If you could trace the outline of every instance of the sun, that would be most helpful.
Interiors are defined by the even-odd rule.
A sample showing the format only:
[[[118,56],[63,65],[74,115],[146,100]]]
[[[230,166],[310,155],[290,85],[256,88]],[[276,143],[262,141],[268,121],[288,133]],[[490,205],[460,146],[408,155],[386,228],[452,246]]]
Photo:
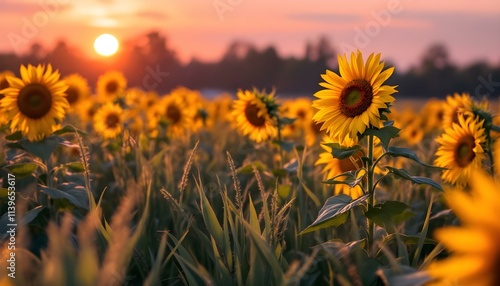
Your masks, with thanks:
[[[102,56],[110,56],[116,53],[118,49],[119,45],[117,38],[110,34],[102,34],[95,39],[94,44],[94,48],[96,52],[97,53]]]

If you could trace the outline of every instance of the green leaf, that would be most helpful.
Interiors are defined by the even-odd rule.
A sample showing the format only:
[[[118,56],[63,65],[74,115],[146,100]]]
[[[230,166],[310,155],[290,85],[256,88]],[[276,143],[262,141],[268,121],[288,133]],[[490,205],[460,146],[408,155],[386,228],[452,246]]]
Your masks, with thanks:
[[[356,154],[362,147],[359,145],[355,145],[351,147],[344,147],[337,143],[323,143],[323,145],[324,145],[331,148],[331,153],[333,157],[340,160],[349,158],[350,157]]]
[[[31,222],[38,216],[41,211],[45,209],[45,206],[38,206],[26,212],[22,217],[21,221],[21,225],[25,225],[30,223]]]
[[[297,119],[297,118],[281,117],[280,116],[279,121],[281,125],[281,126],[293,124]]]
[[[279,185],[277,189],[278,194],[280,198],[285,199],[289,197],[291,189],[291,185]]]
[[[367,129],[364,133],[364,135],[371,135],[375,136],[380,139],[381,142],[384,149],[387,149],[391,139],[395,138],[398,134],[400,130],[400,129],[391,125],[387,125],[389,126],[385,126],[380,129]]]
[[[53,199],[66,199],[72,204],[81,208],[88,209],[88,204],[87,195],[83,189],[74,189],[65,191],[40,185],[41,187],[41,191],[49,196]]]
[[[68,133],[75,133],[75,131],[80,135],[85,136],[89,135],[88,134],[76,128],[71,125],[65,125],[65,126],[58,130],[53,132],[53,134],[58,135],[60,135]]]
[[[316,220],[310,225],[305,229],[298,234],[300,235],[320,229],[326,228],[332,226],[338,226],[342,224],[346,221],[349,210],[354,207],[364,202],[369,196],[369,194],[366,194],[353,201],[351,197],[344,194],[329,197],[319,212]]]
[[[442,187],[438,183],[431,179],[426,177],[415,176],[411,176],[407,171],[403,169],[399,169],[387,166],[385,167],[390,171],[387,173],[393,174],[395,177],[400,178],[411,181],[412,183],[429,185],[441,191],[444,191]]]
[[[332,178],[322,182],[322,183],[327,184],[344,184],[349,186],[352,188],[359,184],[362,180],[366,174],[365,170],[363,169],[357,169],[359,170],[355,170],[349,171],[339,174]],[[335,179],[341,177],[346,177],[342,180],[335,180]],[[363,172],[361,175],[359,174]]]
[[[219,248],[223,250],[224,242],[224,235],[223,230],[213,209],[204,192],[200,189],[199,191],[201,199],[200,203],[200,207],[202,215],[204,221],[208,231],[215,240]]]
[[[402,202],[396,201],[387,201],[382,204],[378,204],[371,208],[365,212],[365,216],[376,224],[380,226],[385,228],[389,232],[394,232],[394,226],[401,223],[414,215],[415,214],[409,211],[410,207]]]
[[[74,161],[76,162],[72,162],[65,164],[65,166],[69,171],[74,172],[81,173],[79,172],[84,172],[85,169],[82,162],[80,161]]]
[[[13,174],[20,177],[24,177],[30,175],[39,167],[37,164],[31,163],[17,163],[19,164],[14,164],[3,167],[8,170]]]
[[[261,172],[267,169],[267,166],[260,161],[259,159],[237,169],[236,171],[241,174],[253,174],[253,166],[255,166],[259,172]]]
[[[39,157],[43,160],[47,161],[55,150],[58,145],[62,140],[62,138],[55,136],[52,136],[45,138],[41,141],[32,142],[25,139],[19,141],[19,142],[23,149],[24,149],[30,153]]]
[[[383,240],[381,243],[380,248],[384,247],[396,240],[396,236],[400,236],[398,237],[407,245],[417,245],[419,242],[420,237],[419,235],[415,235],[395,234],[390,234],[385,236],[384,236]],[[436,245],[438,242],[430,238],[426,238],[423,240],[423,244],[429,244]]]
[[[401,266],[400,270],[382,268],[377,271],[377,275],[379,276],[385,285],[411,286],[418,285],[424,285],[428,282],[431,281],[431,277],[429,276],[427,271],[419,271],[411,267],[407,266]]]
[[[421,161],[420,160],[415,153],[415,152],[410,149],[401,147],[394,147],[392,146],[387,148],[387,152],[385,154],[392,157],[402,157],[410,159],[424,166],[432,168],[443,169],[443,168],[427,164]]]
[[[295,146],[295,143],[292,141],[274,140],[273,143],[281,147],[283,150],[287,152],[291,152]]]
[[[6,139],[11,141],[15,141],[19,140],[23,138],[22,132],[21,131],[17,131],[17,132],[11,134],[5,137]]]

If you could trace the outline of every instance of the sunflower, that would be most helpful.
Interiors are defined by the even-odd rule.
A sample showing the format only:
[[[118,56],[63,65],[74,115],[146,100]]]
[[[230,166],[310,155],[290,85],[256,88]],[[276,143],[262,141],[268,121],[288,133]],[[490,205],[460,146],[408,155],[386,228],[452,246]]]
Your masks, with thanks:
[[[11,77],[6,77],[10,87],[2,91],[5,97],[0,102],[1,107],[5,113],[8,121],[11,121],[11,131],[14,132],[20,130],[31,141],[41,140],[46,136],[52,133],[54,127],[65,118],[66,111],[69,107],[65,92],[68,86],[63,82],[59,80],[60,76],[59,71],[53,71],[50,63],[46,68],[43,64],[36,67],[29,65],[27,66],[21,65],[20,70],[21,78]]]
[[[396,86],[381,85],[393,74],[393,66],[383,71],[384,63],[380,61],[380,54],[375,55],[372,53],[368,58],[365,64],[361,53],[358,49],[357,54],[351,53],[350,63],[345,55],[338,57],[340,76],[327,69],[326,74],[321,75],[324,80],[320,85],[326,89],[318,91],[313,95],[318,98],[312,105],[319,110],[312,118],[319,123],[323,123],[321,130],[325,129],[334,137],[342,143],[348,137],[353,140],[357,140],[357,135],[362,134],[368,127],[382,127],[382,110],[387,109],[395,99],[391,95],[396,92]]]
[[[196,110],[186,107],[182,97],[175,96],[175,94],[171,94],[164,97],[161,102],[159,111],[161,118],[165,120],[167,124],[167,135],[174,137],[184,137],[191,128],[193,115],[192,115]]]
[[[70,107],[74,107],[84,100],[90,96],[90,89],[88,85],[87,80],[78,74],[71,74],[63,78],[67,85],[68,85],[68,89],[66,91],[68,103],[70,104]]]
[[[443,124],[444,128],[451,127],[453,123],[458,123],[458,118],[461,113],[465,118],[470,116],[474,117],[473,112],[473,106],[474,104],[472,99],[468,93],[464,93],[460,94],[456,93],[452,96],[448,95],[446,99],[443,117]]]
[[[114,104],[109,102],[97,110],[93,118],[94,122],[94,127],[97,133],[101,135],[105,138],[115,138],[121,133],[123,129],[124,117],[124,112],[122,108],[118,104]]]
[[[323,145],[325,143],[333,143],[336,141],[328,136],[324,136],[322,142],[321,146],[324,150],[324,152],[320,153],[319,158],[315,163],[315,166],[321,165],[325,165],[322,171],[325,179],[330,179],[342,173],[350,171],[354,171],[363,167],[362,163],[360,158],[364,155],[359,150],[355,155],[345,159],[340,160],[332,156],[330,147]],[[363,195],[363,189],[358,185],[351,189],[350,186],[343,184],[336,184],[334,188],[334,194],[345,194],[350,196],[355,199]],[[354,145],[354,141],[347,142],[348,138],[344,144],[350,146]],[[336,180],[340,180],[343,178],[339,178]]]
[[[460,190],[449,191],[445,195],[446,201],[461,222],[461,226],[455,226],[442,228],[435,231],[434,236],[439,241],[452,253],[448,258],[431,263],[427,269],[430,276],[438,280],[439,285],[500,285],[500,275],[499,271],[500,261],[500,220],[498,220],[498,211],[500,207],[500,185],[482,171],[474,171],[469,182],[471,189],[470,194]]]
[[[440,144],[436,153],[435,165],[441,167],[447,168],[442,175],[442,179],[453,184],[461,185],[465,184],[473,169],[481,168],[485,156],[484,151],[482,146],[486,141],[485,131],[483,127],[483,121],[474,120],[470,117],[464,118],[464,115],[458,115],[458,123],[453,123],[452,127],[445,129],[445,133],[435,140]]]
[[[426,103],[422,109],[422,118],[424,121],[424,126],[425,132],[431,132],[442,127],[445,111],[445,105],[442,100],[434,99],[429,99]]]
[[[412,120],[403,125],[400,126],[401,130],[399,134],[401,138],[403,138],[408,144],[412,146],[421,143],[424,136],[425,124],[422,119],[422,118],[415,114],[414,113],[415,117]]]
[[[271,117],[268,106],[266,104],[267,101],[270,105],[275,105],[274,97],[274,93],[268,94],[248,90],[244,91],[240,90],[237,92],[238,100],[234,101],[232,115],[235,120],[237,129],[244,135],[258,143],[273,138],[277,136],[277,130],[275,120]]]
[[[123,94],[126,88],[127,84],[127,80],[121,72],[117,71],[109,71],[99,77],[97,83],[97,93],[101,100],[104,101],[114,100],[115,99]]]
[[[7,88],[10,87],[8,80],[7,82],[7,77],[15,77],[14,73],[13,72],[9,70],[4,70],[6,71],[0,72],[0,91],[2,90]],[[0,100],[5,96],[0,92]]]

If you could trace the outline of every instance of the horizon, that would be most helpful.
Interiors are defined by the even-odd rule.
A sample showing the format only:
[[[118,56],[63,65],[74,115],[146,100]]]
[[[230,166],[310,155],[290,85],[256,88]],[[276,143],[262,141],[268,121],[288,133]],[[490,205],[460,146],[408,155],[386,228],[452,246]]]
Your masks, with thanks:
[[[318,0],[306,4],[296,0],[284,5],[257,0],[253,2],[238,0],[217,0],[196,4],[177,1],[162,2],[155,0],[149,5],[133,0],[117,2],[112,0],[95,0],[83,3],[69,0],[17,1],[8,0],[0,4],[0,15],[6,22],[0,29],[0,53],[14,53],[18,55],[25,53],[35,41],[50,51],[61,38],[71,47],[75,47],[88,58],[99,59],[92,49],[93,40],[100,34],[107,33],[115,35],[123,46],[128,41],[138,42],[143,34],[149,31],[157,31],[167,37],[167,46],[177,52],[179,59],[185,64],[194,58],[206,62],[214,62],[221,58],[231,43],[237,40],[252,43],[258,50],[272,45],[282,57],[303,56],[307,42],[315,42],[322,36],[327,38],[336,52],[342,54],[359,48],[363,53],[380,52],[384,61],[392,63],[403,71],[419,62],[427,47],[440,42],[448,48],[450,61],[462,67],[474,62],[485,61],[493,65],[500,65],[500,3],[493,0],[482,1],[480,5],[466,1],[454,1],[452,7],[442,2],[399,0],[347,3],[337,1],[323,4]]]

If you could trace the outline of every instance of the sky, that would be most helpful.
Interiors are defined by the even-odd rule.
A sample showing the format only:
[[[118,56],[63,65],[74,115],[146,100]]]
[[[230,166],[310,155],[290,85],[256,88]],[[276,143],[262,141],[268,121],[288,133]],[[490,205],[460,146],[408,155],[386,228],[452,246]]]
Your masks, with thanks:
[[[351,1],[313,0],[106,0],[1,0],[0,5],[0,52],[25,53],[33,43],[38,42],[48,49],[52,48],[58,40],[64,39],[70,46],[78,49],[87,56],[97,57],[92,47],[94,39],[102,33],[112,33],[123,43],[127,41],[137,42],[143,40],[141,36],[150,31],[155,30],[168,37],[168,45],[175,50],[182,61],[187,62],[194,57],[204,61],[215,61],[220,59],[232,41],[239,40],[253,43],[260,49],[274,44],[281,56],[303,56],[306,41],[316,42],[321,36],[327,37],[338,53],[348,53],[358,48],[364,53],[380,52],[384,61],[389,61],[403,70],[418,63],[424,52],[431,44],[442,43],[447,46],[452,60],[462,66],[478,60],[484,60],[496,65],[500,64],[500,0],[455,0],[451,1],[421,0],[359,0]]]

